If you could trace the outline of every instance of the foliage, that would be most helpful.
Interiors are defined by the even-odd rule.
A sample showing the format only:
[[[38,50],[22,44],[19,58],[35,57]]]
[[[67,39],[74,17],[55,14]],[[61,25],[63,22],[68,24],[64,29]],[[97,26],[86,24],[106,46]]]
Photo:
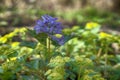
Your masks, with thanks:
[[[93,67],[94,67],[92,60],[91,60],[88,58],[82,57],[84,56],[75,55],[71,57],[66,57],[58,56],[53,59],[52,58],[49,64],[48,65],[53,69],[49,69],[46,74],[47,75],[48,75],[47,79],[50,80],[77,80],[75,79],[80,80],[94,80],[92,79],[97,80],[97,79],[101,80],[104,80],[97,72],[93,71]]]
[[[26,10],[27,9],[22,9],[22,12],[20,9],[14,8],[13,8],[9,10],[9,6],[8,8],[5,8],[1,9],[0,18],[1,18],[0,23],[0,27],[7,26],[20,26],[27,25],[32,26],[30,25],[34,23],[34,20],[38,19],[41,15],[48,14],[61,17],[61,18],[65,20],[64,21],[69,23],[76,24],[76,23],[81,25],[82,24],[83,24],[89,21],[93,21],[94,23],[94,21],[102,24],[109,25],[109,27],[116,28],[120,23],[120,18],[118,13],[116,13],[108,11],[101,11],[100,9],[100,11],[92,7],[87,7],[80,10],[71,10],[63,12],[58,10],[59,11],[50,10],[50,11],[42,9],[32,8],[31,7]],[[29,23],[30,21],[31,23],[31,24]],[[3,5],[2,7],[4,7]]]
[[[71,28],[67,28],[63,30],[64,35],[68,36],[68,41],[62,46],[55,45],[59,43],[52,43],[52,39],[50,42],[50,48],[48,45],[48,40],[43,39],[45,35],[44,34],[38,35],[40,34],[36,34],[34,30],[24,28],[16,29],[12,32],[0,37],[0,79],[3,80],[13,80],[17,79],[22,80],[106,80],[104,79],[111,80],[119,80],[120,78],[120,57],[119,53],[120,43],[120,36],[118,35],[114,35],[103,32],[100,32],[100,24],[92,22],[86,24],[84,28],[82,28],[78,26],[74,26]],[[115,42],[117,48],[111,47]],[[68,34],[70,34],[74,37],[69,38]],[[20,42],[14,38],[20,38]]]
[[[111,26],[115,26],[114,27],[120,24],[120,18],[118,14],[112,12],[106,11],[100,11],[92,7],[86,7],[86,8],[79,10],[72,10],[64,12],[59,12],[61,11],[55,12],[54,13],[55,15],[60,16],[65,20],[72,23],[73,22],[78,23],[76,24],[81,24],[82,22],[82,24],[87,22],[90,21],[99,23],[104,24]]]

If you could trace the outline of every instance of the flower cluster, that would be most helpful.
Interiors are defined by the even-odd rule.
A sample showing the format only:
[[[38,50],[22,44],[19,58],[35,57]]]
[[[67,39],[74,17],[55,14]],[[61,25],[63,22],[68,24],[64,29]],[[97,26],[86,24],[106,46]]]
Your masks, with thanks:
[[[87,23],[85,27],[86,29],[90,29],[90,30],[101,26],[97,23],[93,22],[88,22],[90,23]]]
[[[109,34],[104,32],[100,32],[99,34],[99,38],[102,39],[108,39],[112,37],[113,36]]]
[[[43,15],[42,18],[42,20],[38,20],[34,28],[34,30],[35,30],[37,34],[42,33],[44,33],[48,35],[49,37],[60,45],[63,45],[65,43],[63,34],[62,33],[62,28],[63,28],[61,24],[61,23],[56,21],[57,19],[58,18],[54,18],[48,15]],[[59,34],[63,36],[60,37],[54,36],[55,34]]]

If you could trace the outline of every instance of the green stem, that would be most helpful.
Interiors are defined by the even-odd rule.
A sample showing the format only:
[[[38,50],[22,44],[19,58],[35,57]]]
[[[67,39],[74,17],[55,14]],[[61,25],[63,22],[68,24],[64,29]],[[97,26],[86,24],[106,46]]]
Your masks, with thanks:
[[[50,36],[48,39],[48,52],[50,55]]]
[[[93,44],[94,50],[94,54],[97,54],[96,45],[96,41],[94,39]]]
[[[81,80],[81,77],[84,69],[84,65],[82,65],[79,70],[78,77],[78,79],[76,80]]]
[[[100,58],[102,50],[102,48],[100,48],[97,54],[97,58]]]
[[[108,52],[108,46],[106,44],[105,48],[106,46],[105,53],[105,68],[104,75],[106,79],[107,76],[107,66],[108,58],[107,60]]]
[[[47,40],[47,51],[46,60],[48,60],[49,62],[49,60],[51,56],[50,57],[50,53],[51,49],[50,51],[51,46],[50,45],[50,37],[48,37]]]
[[[45,49],[46,54],[43,56],[45,57],[44,64],[45,65],[44,68],[44,73],[45,75],[45,73],[48,69],[47,64],[46,66],[47,61],[48,63],[50,59],[50,38],[49,36],[46,40],[46,49],[45,47],[46,51]],[[46,80],[46,77],[44,76],[44,80]]]
[[[78,74],[78,80],[80,80],[80,71]]]

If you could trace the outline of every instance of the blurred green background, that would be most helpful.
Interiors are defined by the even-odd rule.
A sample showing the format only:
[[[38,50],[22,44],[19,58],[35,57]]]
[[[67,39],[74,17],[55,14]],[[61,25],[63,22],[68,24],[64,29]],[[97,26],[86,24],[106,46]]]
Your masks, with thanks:
[[[84,26],[87,22],[96,22],[102,25],[102,30],[105,31],[112,33],[119,34],[120,32],[120,0],[0,0],[0,34],[3,35],[9,32],[15,28],[16,27],[33,27],[35,23],[36,20],[40,18],[41,15],[48,14],[55,17],[58,17],[61,22],[66,26],[64,27],[71,27],[74,25]]]
[[[105,80],[103,79],[110,80],[120,80],[120,0],[0,0],[0,80],[41,80],[55,80],[76,80],[78,77],[78,80]],[[64,35],[60,38],[65,37],[65,40],[66,44],[63,46],[56,46],[53,41],[48,41],[53,38],[51,38],[47,35],[37,34],[32,30],[35,24],[36,20],[40,19],[43,14],[47,14],[54,17],[57,17],[59,21],[63,24],[66,29],[62,30]],[[52,34],[53,36],[57,36],[57,34]],[[70,39],[67,43],[66,40],[70,38]],[[71,36],[75,37],[71,39]],[[51,47],[50,45],[51,42]]]

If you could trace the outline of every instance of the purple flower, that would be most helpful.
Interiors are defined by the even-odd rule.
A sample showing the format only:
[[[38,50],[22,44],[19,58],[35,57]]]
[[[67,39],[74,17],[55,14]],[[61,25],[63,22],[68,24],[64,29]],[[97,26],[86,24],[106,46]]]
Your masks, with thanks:
[[[50,36],[52,40],[53,40],[60,45],[64,45],[66,41],[65,42],[65,37],[63,36],[59,38],[55,36],[51,35]]]
[[[54,34],[61,34],[62,32],[62,27],[61,23],[60,23],[56,21],[57,19],[58,18],[54,18],[48,15],[44,15],[43,17],[42,15],[42,20],[39,20],[37,21],[35,26],[34,29],[38,35],[38,33],[44,33],[53,35]]]
[[[38,35],[40,33],[45,33],[46,34],[54,41],[60,45],[63,45],[65,43],[65,39],[62,33],[62,28],[63,28],[60,22],[57,22],[57,18],[54,18],[48,15],[43,15],[42,18],[42,20],[39,20],[37,21],[35,26],[34,29]],[[60,34],[63,36],[59,38],[55,36],[53,36],[56,34]]]

